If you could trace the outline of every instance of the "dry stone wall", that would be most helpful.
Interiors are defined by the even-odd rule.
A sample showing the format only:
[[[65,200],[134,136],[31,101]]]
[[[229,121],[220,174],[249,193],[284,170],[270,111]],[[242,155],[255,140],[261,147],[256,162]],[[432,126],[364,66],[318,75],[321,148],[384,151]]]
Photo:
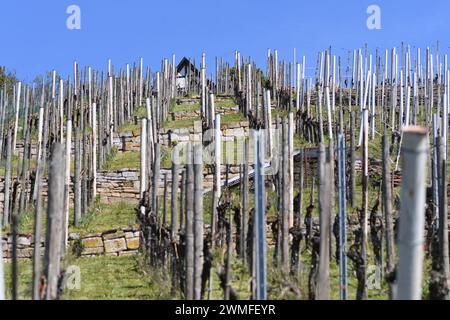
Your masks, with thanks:
[[[199,141],[201,137],[201,128],[196,128],[193,127],[189,128],[160,128],[160,143],[164,146],[170,146],[174,143],[186,143],[190,141]],[[140,152],[140,130],[127,130],[115,135],[114,140],[114,146],[121,152]],[[249,135],[249,125],[248,121],[243,121],[221,125],[222,135],[222,141],[233,141],[237,138],[242,138]]]
[[[117,256],[133,255],[137,253],[140,247],[141,241],[141,231],[137,228],[124,228],[104,232],[82,235],[75,233],[69,234],[69,246],[81,256],[91,257],[100,255]],[[33,235],[23,234],[18,236],[18,259],[32,259],[35,244]],[[12,243],[13,241],[11,233],[1,237],[3,256],[6,261],[12,259]],[[43,237],[39,244],[41,248],[41,254],[44,254],[45,246],[45,240]]]
[[[102,200],[108,203],[127,202],[137,203],[139,199],[140,181],[138,169],[129,169],[125,168],[120,170],[110,172],[102,171],[97,173],[97,192],[100,196]]]

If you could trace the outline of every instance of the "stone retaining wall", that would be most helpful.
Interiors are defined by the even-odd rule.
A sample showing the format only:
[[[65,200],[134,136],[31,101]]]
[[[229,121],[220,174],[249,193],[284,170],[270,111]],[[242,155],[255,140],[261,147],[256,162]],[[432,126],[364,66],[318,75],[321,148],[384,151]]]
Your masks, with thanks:
[[[97,191],[100,196],[102,201],[108,203],[116,203],[121,202],[138,203],[140,196],[140,170],[136,169],[121,169],[121,170],[110,172],[99,172],[97,176]],[[169,191],[171,187],[172,174],[170,169],[161,169],[160,174],[160,178],[158,188],[158,194],[163,196],[164,186],[164,177],[167,176]],[[205,168],[204,173],[204,188],[212,188],[214,176],[213,171],[209,168]],[[229,177],[230,179],[239,174],[239,166],[230,166]],[[225,166],[222,166],[221,171],[222,180],[225,181],[226,177],[226,170]],[[179,182],[181,183],[181,170],[180,172]]]
[[[125,168],[120,170],[109,172],[102,171],[97,173],[97,192],[100,196],[102,200],[108,203],[129,202],[137,203],[139,199],[140,186],[139,169],[127,169]]]
[[[170,146],[173,142],[180,143],[185,143],[191,141],[199,141],[201,136],[201,128],[197,127],[190,128],[160,128],[160,143],[165,146]],[[114,138],[114,144],[120,152],[140,152],[140,130],[129,130],[116,134]],[[248,121],[232,123],[221,125],[222,135],[222,141],[234,141],[235,138],[241,138],[249,135],[249,125]]]
[[[69,234],[69,244],[72,249],[82,256],[90,257],[99,255],[120,256],[136,254],[140,248],[141,238],[141,231],[137,229],[124,228],[122,229],[106,231],[106,232],[83,235],[74,233]],[[34,248],[34,239],[33,235],[25,235],[23,234],[18,236],[18,259],[32,259]],[[12,256],[12,235],[9,234],[1,238],[2,245],[3,257],[6,260],[10,260]],[[45,250],[45,241],[43,237],[40,242],[42,256]]]
[[[200,109],[200,105],[198,110],[183,111],[175,112],[169,112],[169,116],[172,121],[188,119],[197,118],[199,118],[201,114]],[[239,108],[240,107],[236,106],[234,107],[221,108],[217,108],[216,107],[215,112],[220,114],[222,115],[235,114],[239,112]]]
[[[199,141],[201,137],[201,128],[196,127],[190,128],[160,128],[160,142],[162,145],[169,146],[174,142],[179,143],[186,143],[190,141]],[[233,141],[237,138],[241,138],[249,135],[249,125],[248,121],[243,121],[239,122],[231,123],[221,125],[222,141]],[[210,134],[212,138],[214,132],[213,131],[205,133],[203,139],[209,138],[206,135]]]

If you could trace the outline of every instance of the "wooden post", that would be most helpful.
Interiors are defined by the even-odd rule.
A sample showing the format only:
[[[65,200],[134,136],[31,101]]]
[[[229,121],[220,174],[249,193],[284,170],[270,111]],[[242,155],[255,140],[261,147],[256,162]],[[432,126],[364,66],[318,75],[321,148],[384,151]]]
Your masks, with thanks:
[[[19,226],[20,218],[16,208],[14,208],[11,218],[12,218],[12,275],[11,273],[12,281],[12,290],[11,288],[12,296],[12,300],[18,300],[18,288],[19,284],[18,265],[18,238]],[[13,189],[14,189],[14,193],[15,198],[17,202],[17,195],[19,182],[15,181]],[[15,206],[18,205],[16,201]]]
[[[3,237],[0,237],[0,301],[4,301],[5,299],[5,283],[4,270],[3,251]],[[2,224],[0,220],[0,230],[2,230]]]
[[[22,216],[25,212],[25,201],[27,190],[27,175],[29,159],[29,145],[30,135],[29,124],[30,120],[29,115],[29,101],[30,91],[28,85],[26,88],[25,100],[24,121],[22,137],[24,144],[24,148],[22,156],[22,165],[20,183],[20,189],[19,212],[19,216]]]
[[[5,88],[4,90],[0,90],[0,159],[4,158],[3,157],[4,139],[4,132],[6,113],[6,104],[7,96]]]
[[[232,255],[233,233],[233,219],[231,210],[230,209],[229,215],[229,219],[227,243],[226,263],[225,272],[225,295],[224,299],[226,300],[230,300],[231,282],[231,265]]]
[[[65,164],[64,157],[65,157],[63,144],[57,143],[53,147],[51,161],[49,167],[48,200],[46,237],[45,258],[45,265],[46,289],[45,298],[48,300],[56,300],[58,293],[58,284],[60,272],[60,266],[62,233],[61,227],[62,225],[62,220],[64,192],[64,168]]]
[[[74,172],[74,225],[77,226],[79,225],[81,218],[81,154],[80,131],[78,127],[75,130],[75,140],[74,138],[75,146]]]
[[[14,131],[13,135],[12,148],[12,153],[15,154],[16,149],[17,137],[18,125],[19,117],[20,99],[21,95],[21,91],[22,83],[20,82],[17,83],[16,98],[15,117]]]
[[[42,228],[41,221],[43,206],[42,181],[44,170],[46,166],[46,156],[42,156],[42,159],[38,159],[38,166],[36,176],[36,181],[35,185],[36,191],[36,199],[35,212],[36,210],[34,225],[34,237],[33,266],[33,277],[32,284],[33,296],[33,300],[37,300],[41,299],[40,293],[41,277],[41,250],[40,246],[41,240]],[[48,127],[45,123],[43,130],[43,140],[42,144],[43,148],[43,155],[46,155],[46,144],[48,136]],[[46,108],[45,114],[45,118],[48,119],[48,108]]]
[[[391,273],[393,271],[395,263],[394,260],[395,251],[394,244],[394,235],[392,215],[391,184],[391,177],[389,149],[389,140],[387,134],[387,130],[385,130],[385,134],[382,138],[383,154],[383,167],[382,188],[384,215],[385,228],[386,240],[386,246],[387,264],[386,269],[387,273]],[[392,300],[393,294],[393,286],[394,285],[390,284],[390,297]]]
[[[192,145],[189,143],[187,147],[186,158],[186,193],[185,197],[186,201],[186,223],[185,227],[186,231],[186,251],[185,255],[186,261],[186,272],[185,295],[186,300],[194,300],[194,173],[192,159]]]
[[[208,119],[208,123],[210,128],[213,128],[215,124],[215,116],[216,118],[215,111],[215,101],[214,94],[211,93],[209,96],[209,104],[208,115],[209,115]]]
[[[171,188],[172,186],[171,195],[171,234],[172,242],[177,243],[178,241],[179,222],[178,213],[179,215],[178,208],[178,198],[177,200],[179,181],[179,147],[175,146],[173,150],[172,163],[172,183]]]
[[[293,208],[294,200],[294,134],[295,130],[294,125],[294,117],[291,111],[288,116],[288,139],[287,143],[288,147],[288,155],[287,153],[288,159],[287,163],[288,165],[287,171],[288,183],[287,194],[288,208],[289,216],[288,214],[289,222],[289,228],[292,228],[294,225],[294,206]]]
[[[271,102],[271,95],[270,90],[266,90],[265,92],[266,96],[264,101],[267,115],[267,120],[265,129],[268,130],[267,135],[267,146],[269,157],[270,158],[272,158],[272,123]]]
[[[41,236],[42,230],[41,221],[43,205],[42,184],[42,178],[44,166],[42,161],[37,168],[35,188],[37,188],[36,193],[35,219],[34,224],[34,241],[33,264],[33,282],[32,284],[33,292],[32,296],[33,300],[40,300],[40,294],[39,289],[40,285],[41,263],[41,250],[40,246],[41,242]]]
[[[9,225],[10,213],[9,215],[10,203],[10,191],[11,169],[11,154],[13,153],[12,142],[11,131],[10,129],[8,134],[7,141],[7,148],[6,152],[7,152],[5,168],[4,194],[3,220],[3,225],[5,226]]]
[[[439,236],[438,237],[439,241],[440,257],[442,261],[443,274],[447,280],[447,284],[449,284],[449,244],[448,219],[448,211],[447,190],[447,186],[448,182],[446,178],[446,169],[445,148],[442,139],[438,137],[439,155],[440,182],[439,195],[439,221],[440,221],[438,229]],[[447,294],[447,301],[449,298],[449,294]]]
[[[168,188],[167,173],[164,173],[163,176],[163,214],[161,227],[166,228],[167,222],[167,190]],[[164,259],[163,269],[165,270],[165,261]]]
[[[330,215],[331,211],[330,202],[331,189],[332,187],[329,179],[330,165],[326,158],[327,158],[325,149],[322,142],[319,145],[319,169],[318,173],[319,189],[318,194],[320,226],[320,244],[319,267],[317,278],[317,291],[316,296],[318,300],[329,300],[330,296],[329,271],[330,255],[329,248],[329,240],[330,236],[329,231]]]
[[[205,117],[206,113],[206,99],[207,101],[206,92],[206,70],[205,53],[202,54],[201,74],[201,100],[202,103],[201,108],[202,118]]]
[[[201,278],[203,267],[203,236],[204,232],[203,227],[203,167],[202,146],[199,142],[194,145],[194,254],[194,296],[195,300],[201,300],[201,284],[202,278]]]
[[[58,104],[59,114],[59,119],[60,133],[59,131],[60,138],[60,142],[63,143],[63,132],[64,128],[63,124],[64,120],[64,83],[63,79],[60,79],[59,88]]]
[[[42,89],[43,91],[41,99],[41,105],[39,109],[38,133],[37,148],[38,148],[37,157],[37,166],[39,167],[40,161],[41,163],[42,159],[43,148],[45,153],[45,146],[42,140],[44,121],[44,95],[45,97],[44,90],[44,84]],[[37,196],[36,179],[34,189],[33,200],[36,200]]]
[[[368,167],[369,163],[368,154],[368,110],[363,108],[362,117],[362,131],[362,157],[363,155],[362,164],[362,215],[361,220],[362,226],[361,255],[364,262],[364,290],[362,294],[362,298],[363,300],[367,299],[366,267],[367,265],[367,245],[368,223]]]
[[[338,147],[339,163],[338,167],[339,191],[339,256],[340,286],[340,300],[347,300],[348,295],[347,280],[347,260],[346,251],[347,253],[346,244],[347,239],[346,226],[347,221],[346,208],[346,178],[345,145],[345,136],[342,134],[338,134]]]
[[[147,188],[146,182],[147,172],[146,173],[147,165],[146,163],[147,161],[146,157],[147,153],[147,119],[143,118],[141,121],[141,133],[140,140],[141,138],[140,149],[140,197],[142,201],[145,192]]]
[[[354,128],[355,130],[355,125],[354,112],[350,112],[350,164],[350,168],[349,181],[350,179],[349,188],[349,197],[350,205],[353,209],[355,206],[355,190],[356,186],[355,179],[355,133]]]
[[[64,248],[66,248],[68,244],[68,240],[69,216],[69,204],[70,182],[70,177],[71,179],[70,171],[71,149],[72,145],[71,141],[72,137],[72,120],[68,118],[66,125],[66,150],[65,161],[66,159],[65,166],[65,178],[64,201],[64,205],[63,228],[63,240]]]
[[[252,110],[252,83],[251,79],[252,69],[252,65],[249,63],[247,67],[248,72],[247,79],[247,83],[246,102],[245,110],[244,114],[248,117],[249,114]]]
[[[87,128],[87,124],[85,120],[84,114],[84,110],[82,110],[83,116],[81,120],[82,124],[82,151],[81,155],[82,163],[81,188],[81,207],[82,215],[86,214],[88,207],[88,189],[87,185],[88,177],[88,159]]]
[[[93,177],[92,190],[92,196],[95,201],[97,194],[97,108],[96,103],[92,103],[92,112],[91,110],[92,117],[92,173]]]
[[[184,234],[185,228],[185,208],[186,208],[185,204],[186,184],[186,171],[182,169],[181,176],[180,192],[179,205],[179,213],[180,211],[179,219],[179,223],[180,229]]]
[[[247,254],[246,250],[247,244],[248,222],[248,212],[249,176],[249,144],[248,139],[244,138],[244,160],[242,166],[243,175],[242,179],[241,202],[241,248],[240,252],[244,265],[247,260]]]
[[[284,117],[282,123],[283,134],[282,147],[283,147],[282,160],[282,190],[281,194],[282,200],[282,208],[281,231],[281,260],[284,272],[289,272],[289,238],[290,216],[289,192],[290,186],[288,169],[289,163],[288,159],[289,149],[289,125]]]
[[[215,146],[214,150],[215,162],[215,168],[214,179],[212,209],[211,226],[211,238],[215,239],[216,228],[217,218],[217,208],[219,204],[219,200],[221,195],[221,118],[218,113],[215,120],[215,131],[214,129],[215,135],[214,142]],[[212,242],[212,248],[214,248],[215,242],[214,239]]]
[[[160,179],[160,157],[161,153],[160,148],[161,148],[159,143],[155,145],[155,158],[153,167],[153,171],[152,192],[152,210],[153,214],[158,215],[158,190]]]

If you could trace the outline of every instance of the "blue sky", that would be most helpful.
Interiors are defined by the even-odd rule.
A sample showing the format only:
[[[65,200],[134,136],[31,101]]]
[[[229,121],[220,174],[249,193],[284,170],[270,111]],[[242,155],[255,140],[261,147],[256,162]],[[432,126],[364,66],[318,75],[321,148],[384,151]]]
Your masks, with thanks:
[[[77,60],[80,64],[105,69],[109,57],[117,67],[138,60],[142,55],[145,64],[159,69],[161,59],[175,53],[178,59],[184,56],[200,58],[203,51],[207,53],[208,63],[211,68],[215,56],[221,56],[232,62],[234,49],[240,50],[244,56],[250,55],[264,68],[267,48],[278,48],[281,57],[292,57],[295,46],[298,56],[306,54],[309,68],[314,63],[317,52],[331,45],[335,53],[346,55],[347,50],[362,46],[366,43],[373,49],[400,46],[401,41],[420,47],[435,47],[436,41],[440,41],[441,53],[450,46],[450,20],[448,16],[450,5],[448,0],[419,1],[415,0],[280,0],[276,1],[220,0],[157,1],[147,0],[70,0],[16,0],[12,1],[2,0],[0,6],[0,64],[16,70],[21,79],[30,80],[48,70],[55,69],[64,75],[71,75],[73,61]],[[370,4],[377,4],[381,9],[382,30],[369,30],[366,26],[367,15],[366,10]],[[81,30],[70,30],[66,28],[66,8],[73,3],[81,8]]]

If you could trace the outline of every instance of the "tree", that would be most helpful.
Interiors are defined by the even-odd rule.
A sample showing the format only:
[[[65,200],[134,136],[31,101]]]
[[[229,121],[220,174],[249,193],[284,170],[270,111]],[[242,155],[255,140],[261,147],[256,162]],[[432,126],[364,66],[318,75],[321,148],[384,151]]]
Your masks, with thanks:
[[[13,87],[13,86],[17,81],[15,71],[11,70],[7,70],[6,67],[2,66],[0,66],[0,88],[3,88],[6,83],[7,88],[9,89]]]

